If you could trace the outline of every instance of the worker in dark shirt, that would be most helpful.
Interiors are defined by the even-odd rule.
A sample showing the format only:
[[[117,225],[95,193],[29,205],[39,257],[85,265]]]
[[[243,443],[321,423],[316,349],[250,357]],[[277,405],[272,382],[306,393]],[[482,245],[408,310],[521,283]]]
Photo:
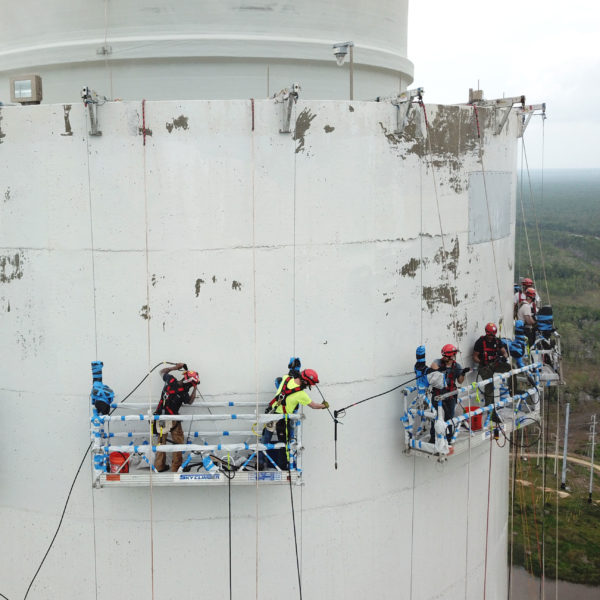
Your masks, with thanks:
[[[479,338],[474,345],[473,360],[478,367],[478,372],[482,380],[492,378],[495,373],[504,373],[512,370],[508,361],[508,354],[506,349],[501,340],[496,336],[497,330],[497,326],[493,323],[488,323],[485,327],[485,335]],[[494,404],[494,384],[489,382],[484,389],[485,405]],[[498,416],[494,410],[491,417],[495,421],[499,421]],[[508,383],[509,389],[512,389],[512,383],[509,378]]]
[[[164,384],[159,403],[154,415],[177,415],[182,404],[192,404],[196,396],[197,386],[200,381],[197,372],[188,370],[186,363],[178,363],[174,366],[165,368],[160,371]],[[159,425],[156,429],[160,436],[158,444],[166,444],[169,432],[172,442],[176,444],[185,444],[185,439],[181,421],[167,421],[166,426],[161,426],[158,420]],[[159,473],[170,469],[166,463],[166,455],[162,452],[156,452],[155,467]],[[182,464],[182,452],[173,452],[171,471],[176,472]],[[177,380],[170,372],[176,370],[184,370],[182,380]]]

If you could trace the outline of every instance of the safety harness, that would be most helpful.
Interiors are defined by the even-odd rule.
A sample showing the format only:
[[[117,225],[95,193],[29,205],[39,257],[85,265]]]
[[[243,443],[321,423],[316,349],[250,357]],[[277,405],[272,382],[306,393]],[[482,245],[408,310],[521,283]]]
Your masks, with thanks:
[[[187,386],[183,382],[179,382],[176,378],[171,376],[171,378],[164,387],[156,410],[154,414],[159,415],[165,414],[170,415],[176,415],[184,402],[186,402],[187,391]]]
[[[483,349],[483,355],[480,360],[482,365],[484,366],[494,362],[499,358],[499,351],[501,346],[501,342],[498,338],[494,337],[493,345],[487,342],[486,336],[481,336],[480,339],[482,341]]]
[[[291,376],[287,376],[284,381],[280,392],[272,399],[267,408],[265,412],[268,414],[275,413],[280,406],[281,406],[283,410],[283,414],[287,414],[286,400],[289,396],[302,390],[301,386],[294,388],[288,388],[289,381],[293,379]]]

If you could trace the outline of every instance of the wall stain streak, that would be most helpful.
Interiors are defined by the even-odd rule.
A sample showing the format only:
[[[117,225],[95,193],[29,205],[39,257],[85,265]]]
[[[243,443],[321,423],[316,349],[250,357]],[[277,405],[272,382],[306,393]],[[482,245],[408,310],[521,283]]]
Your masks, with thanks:
[[[23,259],[19,253],[15,253],[14,255],[10,255],[0,256],[0,283],[8,283],[16,279],[22,279],[23,275],[22,265]]]
[[[420,267],[421,263],[420,259],[415,258],[411,258],[406,264],[401,267],[400,273],[403,277],[407,276],[413,278],[416,276],[417,269]]]
[[[71,104],[64,104],[63,107],[64,116],[65,132],[60,134],[62,136],[72,136],[73,134],[70,122],[70,113],[72,106]]]
[[[305,134],[310,127],[311,123],[316,117],[317,115],[312,113],[310,109],[305,108],[296,119],[295,129],[293,139],[298,142],[295,152],[298,153],[305,150]]]
[[[151,317],[150,316],[150,307],[147,305],[143,305],[140,310],[140,316],[148,321]]]
[[[231,287],[234,291],[235,290],[241,291],[242,287],[242,284],[239,282],[234,280]]]
[[[195,283],[195,296],[198,297],[200,293],[202,284],[205,283],[203,279],[198,278]]]
[[[2,122],[3,118],[2,114],[2,110],[0,107],[0,144],[4,143],[2,139],[6,137],[6,135],[2,130]]]
[[[426,302],[427,306],[430,311],[437,311],[440,303],[452,305],[452,300],[453,296],[457,305],[460,302],[456,299],[457,295],[457,291],[456,287],[445,284],[433,287],[429,286],[424,286],[422,292],[423,298]]]
[[[458,259],[460,255],[459,246],[459,241],[458,237],[454,239],[454,244],[452,250],[448,250],[444,252],[443,247],[439,249],[439,250],[434,257],[434,261],[438,264],[445,264],[445,268],[452,272],[456,279],[457,273],[457,269]]]
[[[175,129],[179,129],[188,130],[189,126],[188,121],[188,117],[181,115],[177,118],[174,118],[172,122],[166,122],[166,130],[170,133]]]

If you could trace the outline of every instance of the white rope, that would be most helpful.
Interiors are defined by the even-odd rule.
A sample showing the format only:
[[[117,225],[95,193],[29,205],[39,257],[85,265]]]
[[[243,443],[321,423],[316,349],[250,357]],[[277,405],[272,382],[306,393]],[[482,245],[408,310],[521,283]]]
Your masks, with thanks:
[[[145,258],[146,280],[146,299],[148,312],[150,312],[150,301],[149,297],[150,291],[149,257],[148,244],[149,227],[148,226],[148,206],[147,183],[147,157],[146,146],[144,143],[143,148],[143,181],[144,203],[145,231]],[[151,573],[151,598],[154,600],[155,596],[154,571],[154,535],[153,512],[153,469],[151,464],[149,482],[149,499],[150,521],[150,551]],[[151,345],[150,322],[150,314],[148,314],[146,319],[147,323],[147,360],[148,372],[150,375],[151,369]],[[148,407],[148,415],[152,415],[152,408],[151,385],[147,385]],[[149,431],[150,445],[152,442],[152,421],[149,420]],[[142,110],[145,115],[145,99],[142,102]],[[152,459],[152,452],[149,457]]]
[[[421,103],[425,119],[427,138],[425,143],[427,150],[426,160],[432,176],[437,213],[441,239],[442,245],[442,257],[443,271],[446,277],[449,292],[452,306],[452,316],[455,346],[458,346],[458,321],[456,305],[456,300],[454,294],[453,287],[450,281],[449,270],[447,266],[447,258],[448,252],[446,251],[445,238],[443,228],[439,203],[438,188],[433,163],[431,158],[432,154],[430,129],[426,113],[425,105]]]
[[[496,253],[493,234],[491,214],[487,189],[487,186],[485,170],[483,158],[483,135],[479,132],[483,130],[483,124],[479,122],[478,112],[476,105],[473,105],[475,115],[477,123],[477,131],[479,142],[479,156],[481,167],[482,176],[484,188],[484,194],[486,202],[491,247],[494,265],[496,283],[497,287],[499,308],[502,321],[499,320],[500,331],[502,328],[502,324],[504,320],[504,314],[502,302],[502,295],[499,280]]]
[[[255,397],[255,407],[256,415],[258,415],[259,405],[257,350],[257,316],[256,293],[256,250],[255,227],[256,211],[255,200],[255,137],[254,130],[251,131],[251,150],[252,172],[251,176],[252,196],[252,250],[253,272],[253,305],[254,349],[254,375]],[[256,477],[255,494],[255,509],[256,513],[255,524],[255,588],[256,600],[259,598],[259,477]],[[255,427],[255,444],[258,448],[259,438],[259,428]],[[258,452],[255,457],[256,461],[256,471],[260,469]],[[254,110],[254,104],[251,100],[252,110]]]
[[[89,135],[87,124],[86,110],[83,115],[86,137],[87,167],[88,189],[88,199],[90,215],[90,233],[91,251],[92,273],[93,301],[95,353],[95,360],[98,361],[97,311],[95,272],[95,248],[93,228],[93,211],[91,187],[90,164]],[[95,507],[95,490],[92,485],[91,490],[93,525],[94,568],[95,594],[97,599],[98,582],[97,571],[97,537]],[[88,407],[88,415],[91,419],[92,413],[92,407],[91,402]],[[90,466],[92,477],[94,473],[93,460]]]
[[[520,203],[522,220],[528,254],[529,262],[529,267],[531,278],[535,281],[535,276],[529,239],[528,230],[525,217],[523,198],[523,191],[524,179],[523,175],[524,155],[524,145],[523,138],[521,138],[521,171],[520,194]]]
[[[525,148],[524,137],[522,140],[523,151],[528,178],[530,198],[530,200],[533,212],[539,250],[543,276],[545,285],[546,295],[549,304],[551,304],[546,272],[544,254],[542,249],[541,238],[534,196],[532,188],[527,156]]]

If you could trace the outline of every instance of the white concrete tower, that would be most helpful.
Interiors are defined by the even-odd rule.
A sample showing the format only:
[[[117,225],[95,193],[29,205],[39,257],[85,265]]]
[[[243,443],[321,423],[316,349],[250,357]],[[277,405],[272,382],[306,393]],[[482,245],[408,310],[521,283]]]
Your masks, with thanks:
[[[104,361],[104,379],[120,400],[160,361],[184,361],[201,373],[199,412],[208,401],[267,402],[274,395],[273,378],[284,373],[290,355],[319,372],[322,391],[334,409],[394,387],[412,376],[415,346],[426,344],[430,361],[446,342],[456,343],[468,365],[473,344],[487,321],[511,322],[518,119],[512,114],[499,134],[494,109],[414,104],[405,124],[393,103],[367,100],[402,90],[412,79],[412,65],[405,57],[407,2],[263,1],[66,0],[48,3],[15,2],[0,23],[0,91],[14,74],[37,73],[43,77],[43,105],[0,107],[0,362],[3,371],[0,399],[4,428],[0,443],[0,538],[5,541],[0,568],[0,593],[12,599],[22,597],[55,532],[75,473],[90,441],[90,361]],[[266,600],[299,597],[290,492],[293,496],[303,599],[481,599],[506,597],[508,451],[489,442],[442,462],[405,454],[400,391],[349,410],[339,431],[339,470],[333,468],[333,424],[326,411],[304,410],[301,485],[231,485],[231,513],[227,485],[94,486],[92,459],[84,461],[58,536],[29,593],[28,599],[91,600],[229,597],[229,565],[233,574],[231,597]],[[91,135],[89,115],[78,97],[83,84],[123,100],[97,106],[99,136]],[[356,101],[347,101],[348,68],[335,65],[331,43],[354,41]],[[155,370],[128,401],[156,405],[163,384]],[[292,104],[287,134],[285,103],[266,97],[297,80],[302,86],[299,100]]]

